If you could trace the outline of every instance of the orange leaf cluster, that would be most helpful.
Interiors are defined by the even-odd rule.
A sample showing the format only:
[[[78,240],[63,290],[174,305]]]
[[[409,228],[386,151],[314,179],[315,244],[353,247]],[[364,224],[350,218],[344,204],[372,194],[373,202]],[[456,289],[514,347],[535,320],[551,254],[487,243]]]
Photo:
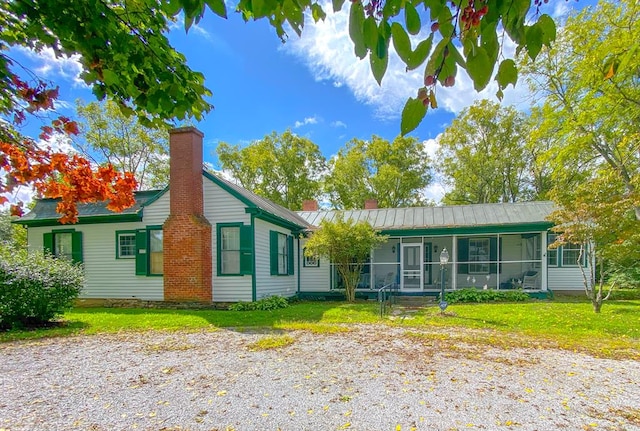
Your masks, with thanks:
[[[6,139],[0,142],[0,205],[9,201],[5,195],[20,186],[32,186],[41,196],[61,199],[56,209],[62,215],[60,223],[75,223],[78,217],[77,203],[108,201],[107,208],[113,211],[120,211],[135,204],[133,192],[138,185],[132,173],[119,173],[110,165],[94,169],[89,161],[77,155],[71,155],[40,148],[32,139],[19,140]],[[53,108],[53,102],[58,96],[58,88],[50,89],[41,81],[33,88],[13,74],[12,81],[16,97],[26,102],[27,109],[15,108],[13,118],[15,126],[21,124],[25,118],[25,112],[31,114],[37,111]],[[67,135],[78,134],[78,125],[64,116],[52,121],[51,126],[43,126],[40,138],[46,140],[55,132]],[[11,206],[12,215],[22,215],[22,202]]]

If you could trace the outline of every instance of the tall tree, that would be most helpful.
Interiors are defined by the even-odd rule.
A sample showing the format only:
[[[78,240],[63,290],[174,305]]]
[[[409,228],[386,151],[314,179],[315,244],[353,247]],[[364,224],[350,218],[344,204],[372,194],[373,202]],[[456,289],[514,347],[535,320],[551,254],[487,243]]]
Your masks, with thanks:
[[[611,275],[637,268],[640,257],[640,222],[636,218],[632,209],[640,204],[640,196],[630,195],[624,191],[623,179],[614,171],[603,165],[600,171],[593,172],[590,178],[583,180],[573,188],[556,188],[553,192],[554,200],[560,204],[558,209],[550,216],[557,226],[558,237],[554,246],[571,243],[580,245],[580,253],[576,263],[582,272],[584,289],[587,296],[591,301],[595,313],[599,313],[604,301],[609,298],[615,282],[605,289],[605,283]]]
[[[553,135],[555,143],[550,149],[552,156],[548,158],[554,163],[554,175],[565,182],[568,175],[589,180],[594,172],[606,172],[605,166],[619,176],[625,203],[636,202],[640,184],[640,79],[638,75],[640,55],[628,55],[640,39],[640,4],[635,0],[602,1],[594,8],[587,8],[569,20],[553,49],[545,49],[535,62],[522,61],[528,83],[543,103],[544,117],[540,130]],[[640,221],[640,205],[632,209]]]
[[[316,144],[287,130],[281,134],[274,132],[270,135],[243,148],[238,145],[230,145],[223,142],[218,145],[217,154],[223,170],[228,171],[243,187],[292,210],[301,210],[303,200],[312,199],[318,199],[320,195],[322,177],[325,171],[325,159]]]
[[[502,107],[498,104],[487,100],[481,100],[463,111],[444,132],[439,140],[440,146],[437,153],[438,169],[450,191],[445,194],[443,202],[449,204],[462,204],[504,202],[515,202],[534,198],[543,191],[532,188],[537,185],[532,176],[532,157],[536,150],[528,147],[526,137],[526,123],[524,115],[511,107]]]
[[[161,188],[168,184],[169,173],[168,150],[168,130],[163,127],[146,127],[139,123],[136,117],[123,115],[117,104],[112,101],[108,100],[102,103],[94,102],[85,105],[78,101],[77,110],[80,119],[80,133],[74,141],[74,145],[79,148],[83,155],[97,164],[110,164],[120,171],[134,173],[139,189]]]
[[[204,85],[204,76],[187,67],[185,57],[172,48],[166,36],[170,23],[182,12],[186,29],[202,18],[208,6],[218,16],[226,18],[227,10],[224,0],[132,0],[127,2],[74,0],[65,3],[64,8],[55,0],[2,1],[0,10],[0,114],[11,121],[2,124],[0,147],[0,166],[11,178],[10,185],[0,183],[0,201],[18,184],[32,184],[46,196],[63,198],[64,221],[75,221],[77,213],[75,201],[110,200],[109,208],[119,209],[132,204],[132,177],[120,177],[104,168],[94,173],[89,163],[81,158],[66,159],[63,154],[39,150],[33,140],[23,139],[18,130],[25,114],[51,108],[58,92],[37,82],[30,83],[20,80],[13,61],[5,52],[9,46],[20,45],[37,50],[52,49],[57,56],[78,54],[85,71],[81,77],[99,99],[108,96],[118,104],[125,114],[136,113],[144,124],[189,118],[201,119],[212,107],[206,99],[211,93]],[[390,42],[409,71],[426,63],[424,86],[417,90],[417,98],[409,98],[402,113],[401,130],[404,135],[416,128],[425,116],[428,105],[435,108],[437,85],[453,86],[458,68],[466,69],[478,91],[486,87],[501,56],[504,33],[532,58],[555,39],[556,27],[549,15],[538,15],[541,0],[535,0],[536,13],[531,15],[531,0],[502,1],[498,0],[452,2],[445,0],[427,0],[423,12],[411,2],[368,0],[350,2],[349,34],[354,44],[354,54],[361,59],[368,56],[374,77],[380,83],[387,69]],[[241,0],[235,8],[245,20],[266,18],[283,40],[287,38],[285,26],[301,34],[307,10],[316,22],[327,14],[318,2],[293,3],[284,1],[260,2]],[[500,98],[503,89],[517,81],[517,66],[512,59],[501,59],[496,76]],[[51,127],[70,133],[75,131],[74,123],[61,117]],[[341,10],[346,0],[333,0],[333,11]],[[430,35],[421,32],[423,23],[432,22]],[[28,174],[31,163],[38,165],[37,175]],[[421,39],[414,50],[409,34]],[[60,178],[65,184],[64,188],[57,182]]]
[[[397,137],[392,143],[374,135],[369,142],[353,138],[329,163],[329,172],[325,181],[325,190],[333,207],[340,209],[351,209],[362,208],[366,199],[377,199],[379,207],[417,206],[425,203],[424,190],[431,182],[430,161],[422,142],[413,137]]]

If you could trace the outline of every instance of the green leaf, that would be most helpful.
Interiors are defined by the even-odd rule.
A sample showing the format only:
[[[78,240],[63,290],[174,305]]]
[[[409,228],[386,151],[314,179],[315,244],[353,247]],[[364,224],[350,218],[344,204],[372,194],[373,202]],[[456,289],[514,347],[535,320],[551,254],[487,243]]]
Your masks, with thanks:
[[[421,29],[421,23],[419,15],[415,8],[411,2],[405,2],[405,18],[407,31],[411,34],[415,35],[419,33]]]
[[[450,41],[450,39],[442,39],[436,46],[429,60],[425,69],[425,77],[435,75],[436,69],[440,67],[442,63],[443,59],[443,52],[445,47]]]
[[[102,70],[104,83],[108,86],[115,86],[120,84],[120,80],[117,73],[107,69]]]
[[[396,16],[399,13],[402,6],[402,0],[387,0],[383,8],[383,18],[386,19]]]
[[[365,19],[363,5],[359,2],[351,3],[349,23],[349,35],[354,44],[354,51],[356,56],[362,60],[367,55],[367,49],[364,38],[363,27]]]
[[[467,71],[474,83],[474,87],[476,91],[480,91],[485,88],[489,81],[493,70],[493,64],[490,60],[485,50],[481,47],[477,47],[467,58]]]
[[[420,66],[426,59],[431,49],[432,44],[434,35],[432,32],[429,37],[425,40],[421,41],[418,45],[415,51],[411,52],[409,60],[405,62],[407,66],[407,70],[412,70]]]
[[[443,0],[424,0],[425,10],[430,10],[430,17],[431,21],[436,21],[440,15],[442,10],[445,6]]]
[[[333,10],[335,12],[339,12],[344,4],[345,0],[332,0]]]
[[[427,108],[420,99],[409,98],[404,106],[401,117],[401,133],[403,136],[416,129],[426,115]]]
[[[221,17],[226,19],[227,17],[227,13],[226,6],[224,0],[206,0],[206,3],[213,12],[217,15]]]
[[[497,81],[500,88],[506,88],[507,84],[511,84],[515,87],[517,82],[518,74],[517,69],[515,63],[512,59],[505,59],[500,63],[496,77],[496,81]]]
[[[384,55],[383,57],[379,57],[372,51],[369,56],[370,60],[371,69],[374,77],[380,86],[383,78],[387,68],[388,64],[388,55]]]
[[[312,16],[315,22],[318,22],[319,20],[323,20],[326,18],[326,14],[323,9],[318,3],[315,3],[311,5]]]
[[[454,31],[454,26],[452,17],[450,9],[447,7],[443,7],[437,19],[439,26],[439,31],[443,38],[448,39],[452,38]]]
[[[410,40],[406,32],[400,23],[394,22],[391,26],[391,30],[393,42],[394,47],[398,55],[403,62],[408,65],[412,53]]]
[[[555,41],[556,37],[556,26],[554,20],[547,14],[541,15],[536,24],[539,26],[542,32],[542,43],[547,46],[550,47],[551,42]]]
[[[527,52],[529,56],[534,61],[542,48],[542,44],[543,34],[542,30],[536,23],[532,26],[528,26],[525,28],[526,40],[526,46]]]
[[[378,41],[378,26],[374,16],[370,16],[365,19],[363,26],[363,32],[364,44],[368,49],[373,50],[376,48]]]

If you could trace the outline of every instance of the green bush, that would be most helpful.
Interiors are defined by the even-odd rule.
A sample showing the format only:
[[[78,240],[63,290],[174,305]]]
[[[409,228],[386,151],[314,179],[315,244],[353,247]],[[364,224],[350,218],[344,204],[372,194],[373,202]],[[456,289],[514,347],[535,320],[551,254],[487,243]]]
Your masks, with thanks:
[[[494,302],[521,302],[530,299],[528,294],[520,290],[483,290],[472,288],[459,289],[445,294],[446,301],[449,303],[468,303],[473,302],[477,303]]]
[[[0,248],[0,328],[6,329],[29,326],[40,326],[50,321],[72,306],[73,300],[77,298],[84,282],[82,266],[62,259],[56,259],[50,255],[9,248]]]
[[[614,288],[614,290],[612,291],[610,299],[615,300],[640,300],[640,289],[622,289]],[[605,286],[604,292],[606,293],[607,289]]]
[[[229,310],[234,311],[244,311],[267,310],[274,310],[289,307],[289,301],[285,298],[278,296],[271,296],[252,302],[240,302],[233,304],[229,306]]]

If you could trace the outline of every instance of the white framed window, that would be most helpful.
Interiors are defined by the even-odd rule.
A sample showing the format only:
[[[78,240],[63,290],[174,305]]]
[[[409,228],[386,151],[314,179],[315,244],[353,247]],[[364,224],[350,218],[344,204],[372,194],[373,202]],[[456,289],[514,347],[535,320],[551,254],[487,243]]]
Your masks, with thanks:
[[[220,258],[220,274],[225,275],[236,275],[240,274],[240,226],[228,226],[220,228],[221,241],[220,248],[221,257]]]
[[[580,257],[581,245],[574,243],[567,243],[562,245],[562,266],[566,267],[584,265],[585,259],[585,254],[584,249],[582,253],[582,257]],[[580,258],[580,264],[578,261]]]
[[[277,246],[278,254],[278,275],[288,275],[288,267],[287,269],[288,258],[287,235],[278,232]]]
[[[149,258],[149,275],[163,275],[163,229],[149,229],[149,251],[150,249]]]
[[[468,258],[469,262],[469,274],[489,274],[490,264],[489,266],[490,254],[490,242],[489,238],[481,238],[477,239],[469,239],[469,254]]]
[[[116,255],[118,259],[125,259],[129,258],[134,259],[136,258],[136,232],[117,232],[117,255]]]

